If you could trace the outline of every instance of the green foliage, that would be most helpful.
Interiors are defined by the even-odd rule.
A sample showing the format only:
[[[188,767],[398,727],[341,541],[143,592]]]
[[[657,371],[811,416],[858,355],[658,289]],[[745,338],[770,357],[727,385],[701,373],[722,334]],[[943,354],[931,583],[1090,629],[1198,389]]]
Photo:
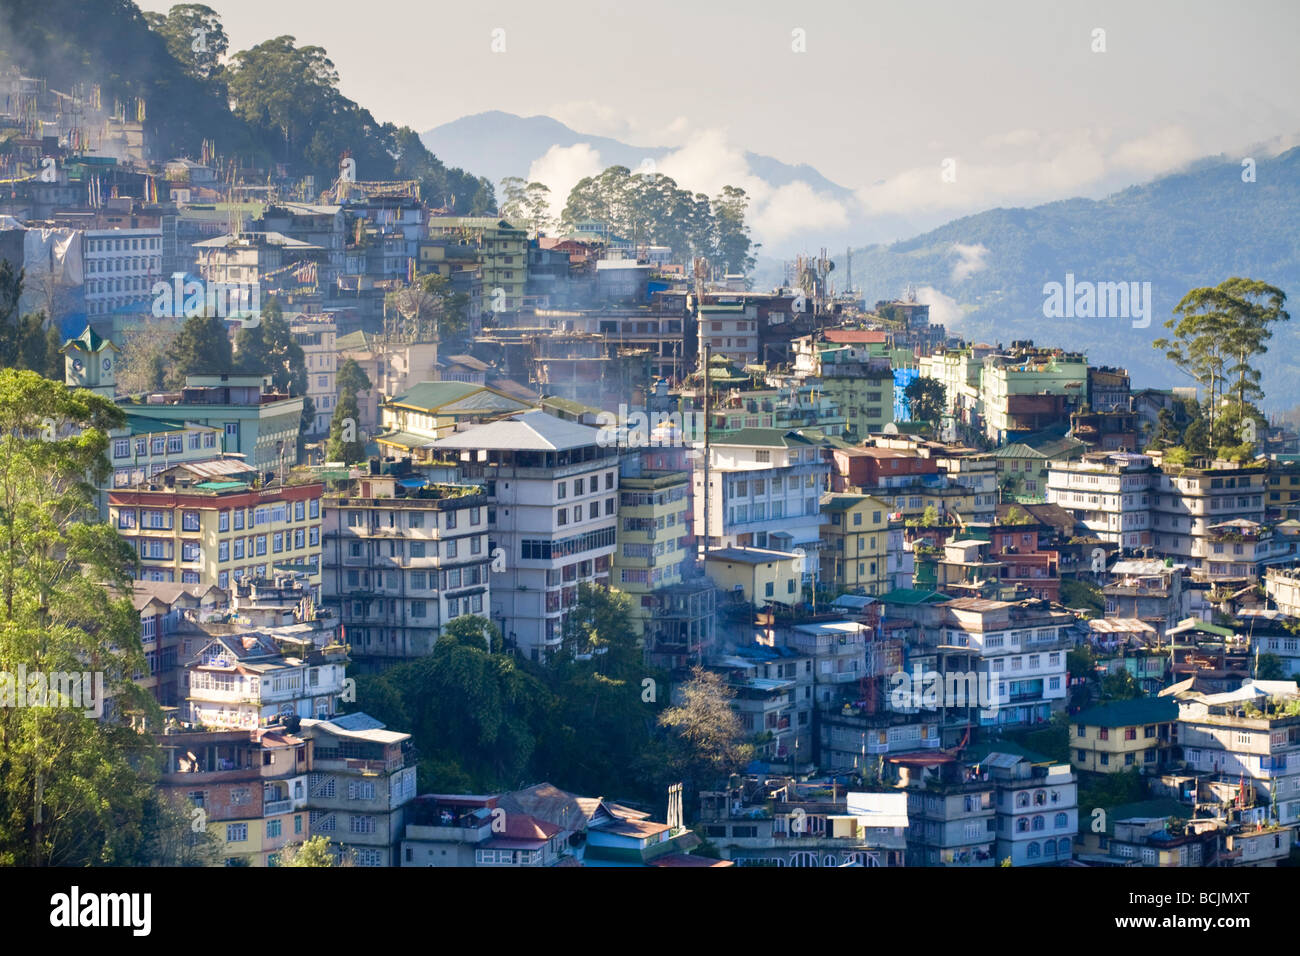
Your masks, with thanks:
[[[1126,804],[1138,802],[1147,798],[1145,781],[1139,769],[1135,766],[1133,769],[1114,773],[1081,773],[1078,800],[1081,816],[1098,807],[1107,809]]]
[[[174,380],[182,381],[186,375],[201,374],[227,374],[235,370],[235,365],[232,348],[225,320],[217,316],[196,315],[186,319],[172,343],[168,352],[168,360]]]
[[[744,218],[749,199],[742,189],[728,185],[711,201],[708,196],[679,188],[672,178],[655,174],[633,173],[625,166],[611,166],[596,177],[585,177],[571,189],[559,223],[562,230],[573,231],[580,222],[603,222],[612,234],[637,242],[664,245],[671,248],[677,260],[688,264],[696,257],[708,258],[719,272],[748,273],[753,269],[752,244]]]
[[[938,511],[934,505],[927,505],[923,512],[920,521],[920,526],[927,528],[935,527],[940,523]]]
[[[301,843],[287,845],[278,853],[277,866],[282,867],[306,867],[323,868],[352,865],[348,855],[338,856],[339,850],[331,852],[331,841],[323,835],[317,835]]]
[[[946,410],[946,392],[942,382],[926,376],[918,376],[908,383],[904,390],[904,397],[909,417],[913,421],[938,422]]]
[[[1017,506],[1013,505],[1008,511],[1006,515],[1003,524],[1012,526],[1031,523],[1034,521],[1029,514]]]
[[[99,673],[116,715],[154,722],[161,716],[151,696],[128,679],[133,672],[147,669],[140,641],[139,618],[130,601],[128,572],[136,567],[135,553],[116,531],[98,519],[93,483],[107,476],[107,430],[124,424],[123,412],[109,400],[85,390],[72,390],[30,371],[0,370],[0,672]],[[160,859],[185,863],[186,844],[176,833],[184,818],[161,803],[152,788],[158,769],[158,751],[151,738],[113,715],[102,721],[87,716],[82,708],[0,706],[0,863],[11,865],[145,864]]]
[[[1126,669],[1121,669],[1105,676],[1101,682],[1101,701],[1124,700],[1140,698],[1145,695],[1137,679]]]
[[[18,310],[26,272],[15,273],[10,262],[0,259],[0,367],[27,369],[57,381],[64,381],[64,359],[58,350],[62,343],[56,326],[51,322],[48,326],[43,312],[19,315]]]
[[[205,5],[188,3],[172,6],[166,15],[150,12],[143,14],[151,29],[163,37],[168,51],[178,64],[191,76],[200,81],[213,80],[222,70],[220,59],[227,53],[229,41],[217,13]]]
[[[355,391],[339,392],[340,396],[331,420],[330,433],[327,443],[326,456],[327,461],[354,464],[365,460],[365,442],[359,430],[358,421],[360,413]]]
[[[1287,679],[1282,659],[1278,655],[1267,653],[1258,655],[1256,662],[1255,679],[1268,681]]]
[[[1212,436],[1220,411],[1220,401],[1231,392],[1236,392],[1239,420],[1244,418],[1248,399],[1262,398],[1261,373],[1250,362],[1267,351],[1267,342],[1272,336],[1271,324],[1290,319],[1283,307],[1287,295],[1280,289],[1260,281],[1233,277],[1214,287],[1194,288],[1185,295],[1174,309],[1175,316],[1163,324],[1174,332],[1171,338],[1158,338],[1152,344],[1174,364],[1189,375],[1204,389]]]
[[[1072,680],[1079,678],[1091,678],[1094,674],[1095,660],[1091,647],[1085,644],[1068,650],[1066,659],[1068,676]]]
[[[530,182],[518,177],[507,177],[501,181],[503,199],[500,206],[499,215],[515,226],[526,229],[532,238],[549,230],[554,223],[550,215],[550,190],[544,183]]]
[[[1099,615],[1104,613],[1104,597],[1100,589],[1085,581],[1074,579],[1067,579],[1063,578],[1061,582],[1061,601],[1068,608],[1085,608],[1090,609]]]

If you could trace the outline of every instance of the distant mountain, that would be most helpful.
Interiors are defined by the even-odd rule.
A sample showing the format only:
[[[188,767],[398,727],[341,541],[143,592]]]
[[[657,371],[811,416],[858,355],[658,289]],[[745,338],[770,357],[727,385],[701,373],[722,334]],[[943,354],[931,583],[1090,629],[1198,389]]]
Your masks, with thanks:
[[[644,159],[660,160],[675,150],[670,147],[646,147],[630,145],[608,137],[587,135],[575,131],[563,123],[548,116],[522,117],[502,111],[489,111],[460,118],[423,133],[421,138],[427,148],[449,165],[472,169],[496,183],[508,176],[526,177],[531,164],[554,146],[569,147],[582,143],[588,144],[599,153],[604,166],[623,165],[635,171]],[[746,152],[745,157],[753,174],[775,187],[801,180],[814,190],[841,201],[851,198],[852,191],[831,181],[807,164],[789,165],[771,157]]]
[[[1193,287],[1214,285],[1235,275],[1272,283],[1287,293],[1293,319],[1275,333],[1262,364],[1267,409],[1283,410],[1300,401],[1300,146],[1272,158],[1257,157],[1256,182],[1243,182],[1240,160],[1221,158],[1202,160],[1185,170],[1098,200],[1075,199],[1029,208],[995,209],[962,218],[906,241],[857,249],[852,254],[852,276],[869,303],[898,296],[908,284],[920,288],[922,301],[932,301],[932,321],[946,321],[950,332],[970,340],[1007,343],[1019,339],[1086,350],[1092,363],[1128,366],[1137,386],[1193,385],[1149,343],[1168,332],[1163,325],[1182,296]],[[1149,328],[1134,328],[1129,318],[1045,318],[1045,283],[1065,283],[1067,272],[1078,282],[1150,282],[1153,306]],[[842,277],[847,263],[840,259],[835,274]]]

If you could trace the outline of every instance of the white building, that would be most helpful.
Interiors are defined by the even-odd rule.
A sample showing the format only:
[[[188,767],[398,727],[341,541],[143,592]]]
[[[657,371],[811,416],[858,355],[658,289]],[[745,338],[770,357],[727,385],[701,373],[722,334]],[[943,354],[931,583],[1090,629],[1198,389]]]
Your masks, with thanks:
[[[434,442],[432,448],[459,456],[462,480],[484,485],[487,491],[489,532],[492,542],[491,617],[519,650],[537,660],[560,645],[566,612],[577,603],[579,583],[608,584],[616,541],[619,497],[618,449],[595,428],[551,416],[541,411],[530,411],[497,421],[475,425]]]
[[[997,839],[997,857],[1000,861],[1010,858],[1012,866],[1029,866],[1060,863],[1072,859],[1073,841],[1078,829],[1077,779],[1069,764],[1047,766],[1031,764],[1022,757],[993,752],[985,760],[995,784]]]
[[[311,651],[303,658],[284,655],[268,635],[232,627],[229,634],[214,634],[187,665],[188,719],[205,727],[254,729],[267,726],[270,719],[280,715],[327,719],[334,714],[338,697],[342,694],[348,658],[342,646]]]
[[[162,232],[159,227],[127,229],[95,229],[86,231],[83,238],[84,288],[87,315],[91,317],[108,315],[126,306],[136,306],[141,311],[149,311],[152,300],[152,287],[156,281],[171,281],[163,274],[162,257]]]
[[[796,433],[773,428],[747,428],[711,441],[709,452],[709,481],[707,531],[709,548],[741,546],[787,550],[800,547],[814,553],[805,563],[806,579],[818,567],[815,552],[821,546],[820,527],[823,522],[819,500],[829,484],[830,464],[823,460],[820,446]],[[706,533],[704,469],[697,466],[694,475],[694,524],[697,540]]]
[[[1058,505],[1070,513],[1092,533],[1103,540],[1112,542],[1129,551],[1152,544],[1152,497],[1159,475],[1148,456],[1128,453],[1093,453],[1075,461],[1055,461],[1048,464],[1047,501]]]

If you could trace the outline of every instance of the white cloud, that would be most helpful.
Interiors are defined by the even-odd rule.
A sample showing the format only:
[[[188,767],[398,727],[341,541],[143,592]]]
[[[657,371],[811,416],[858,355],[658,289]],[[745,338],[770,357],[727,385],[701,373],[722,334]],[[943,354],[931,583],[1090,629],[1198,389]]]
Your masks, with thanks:
[[[932,323],[941,324],[950,329],[964,318],[964,313],[955,299],[930,286],[923,286],[916,290],[917,301],[930,306],[930,318]]]
[[[1182,126],[1168,125],[1135,139],[1118,142],[1111,130],[1094,126],[1051,132],[1015,129],[985,137],[974,155],[945,156],[937,150],[932,164],[904,170],[856,193],[862,214],[942,213],[951,217],[998,206],[1031,205],[1077,195],[1092,195],[1109,191],[1122,182],[1132,182],[1174,170],[1202,155],[1189,131]],[[944,160],[955,160],[951,175],[944,179]]]
[[[989,249],[982,244],[972,244],[954,243],[951,250],[958,255],[958,260],[952,268],[950,277],[953,282],[959,282],[980,271],[986,267],[985,257],[989,254]]]
[[[587,143],[580,143],[569,147],[553,146],[541,157],[531,164],[526,178],[531,182],[543,182],[550,190],[551,215],[557,218],[563,209],[570,191],[584,177],[598,175],[604,168],[599,152]]]
[[[816,192],[804,182],[798,181],[779,187],[749,216],[754,238],[766,245],[805,231],[823,232],[847,227],[850,223],[847,212],[841,203]]]

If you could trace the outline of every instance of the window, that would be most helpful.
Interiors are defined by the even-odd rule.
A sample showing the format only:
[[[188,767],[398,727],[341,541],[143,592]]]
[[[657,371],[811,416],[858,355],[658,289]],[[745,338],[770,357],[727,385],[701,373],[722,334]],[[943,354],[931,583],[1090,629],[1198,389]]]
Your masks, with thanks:
[[[278,819],[266,821],[266,835],[268,839],[277,838],[281,836],[282,828],[282,822]]]
[[[238,824],[228,824],[226,834],[226,842],[230,843],[237,842],[245,842],[247,839],[247,823],[240,823]]]

